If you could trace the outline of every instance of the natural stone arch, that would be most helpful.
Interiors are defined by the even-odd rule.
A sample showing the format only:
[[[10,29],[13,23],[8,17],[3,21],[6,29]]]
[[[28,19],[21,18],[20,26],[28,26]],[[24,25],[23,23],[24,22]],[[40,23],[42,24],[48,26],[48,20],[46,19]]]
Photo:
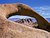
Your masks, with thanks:
[[[6,18],[8,15],[12,15],[16,14],[25,15],[25,14],[17,12],[21,10],[19,8],[18,10],[18,5],[16,4],[0,4],[0,38],[50,38],[50,33],[46,31],[34,28],[33,28],[27,26],[23,26],[25,25],[21,24],[11,21]],[[29,9],[28,11],[30,11]],[[14,14],[12,14],[13,12]],[[28,15],[27,13],[26,15]],[[17,13],[15,13],[15,12],[16,12]],[[30,16],[30,15],[29,14],[29,16]]]
[[[18,11],[10,13],[11,14],[7,14],[8,16],[8,17],[16,14],[29,16],[33,17],[37,20],[38,24],[38,27],[36,28],[40,28],[45,30],[50,31],[50,23],[44,18],[31,8],[28,6],[24,4],[19,3],[15,4],[13,4],[17,6]]]

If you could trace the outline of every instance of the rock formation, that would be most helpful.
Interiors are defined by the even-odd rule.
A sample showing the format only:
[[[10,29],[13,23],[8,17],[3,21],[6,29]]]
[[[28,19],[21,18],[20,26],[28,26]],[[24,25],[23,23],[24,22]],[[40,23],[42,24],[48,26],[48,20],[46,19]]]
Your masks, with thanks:
[[[50,32],[45,31],[45,30],[41,30],[42,29],[43,29],[47,28],[46,31],[47,30],[50,31],[50,28],[47,27],[50,27],[50,25],[43,17],[36,13],[36,12],[26,5],[19,3],[16,4],[0,4],[0,38],[50,38]],[[29,27],[25,25],[14,22],[7,19],[9,16],[16,15],[14,14],[25,15],[30,16],[36,18],[37,21],[39,25],[39,28],[42,28],[40,29],[38,29]]]

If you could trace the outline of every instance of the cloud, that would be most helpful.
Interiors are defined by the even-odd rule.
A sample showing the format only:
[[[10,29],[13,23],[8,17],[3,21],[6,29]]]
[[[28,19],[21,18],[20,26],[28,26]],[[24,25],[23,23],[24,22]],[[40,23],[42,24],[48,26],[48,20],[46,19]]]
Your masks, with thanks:
[[[50,6],[43,6],[39,7],[34,7],[35,11],[36,11],[41,15],[46,18],[50,18]]]

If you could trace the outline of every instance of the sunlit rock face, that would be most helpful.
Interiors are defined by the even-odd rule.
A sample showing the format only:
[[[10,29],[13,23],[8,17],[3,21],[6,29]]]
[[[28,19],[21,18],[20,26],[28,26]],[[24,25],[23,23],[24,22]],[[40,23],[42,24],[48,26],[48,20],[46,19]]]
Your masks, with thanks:
[[[11,12],[14,16],[14,12],[16,15],[16,13],[20,15],[25,15],[29,16],[27,15],[34,17],[36,17],[36,20],[38,20],[38,24],[40,25],[47,25],[47,27],[49,23],[41,16],[35,12],[30,8],[26,5],[18,3],[20,4],[16,5],[18,4],[1,4],[0,7],[0,38],[50,38],[50,32],[45,31],[45,30],[34,28],[29,27],[24,25],[24,24],[17,23],[13,21],[8,20],[7,18],[10,14],[11,16]],[[23,9],[18,9],[21,8]],[[19,11],[18,12],[18,10],[19,10]],[[22,12],[23,12],[23,13],[22,14]],[[42,26],[42,27],[43,27],[44,26]],[[50,29],[49,28],[49,30],[50,30]]]
[[[37,27],[38,25],[36,19],[28,16],[23,16],[19,15],[15,15],[8,18],[8,19],[12,21],[18,22],[19,23],[32,27]]]

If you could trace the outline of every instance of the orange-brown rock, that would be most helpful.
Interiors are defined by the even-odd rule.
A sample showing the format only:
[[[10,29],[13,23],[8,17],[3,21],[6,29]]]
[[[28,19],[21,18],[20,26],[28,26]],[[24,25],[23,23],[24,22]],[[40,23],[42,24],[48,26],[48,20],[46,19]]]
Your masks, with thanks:
[[[35,12],[29,7],[26,5],[18,3],[19,4],[0,4],[0,38],[50,38],[50,32],[49,32],[42,30],[34,28],[29,27],[22,24],[17,23],[9,20],[6,18],[8,17],[15,14],[26,15],[28,16],[35,17],[38,23],[40,28],[44,28],[45,25],[46,27],[47,28],[48,28],[49,25],[50,27],[50,24],[41,16]],[[47,30],[47,29],[46,29],[46,30]]]

